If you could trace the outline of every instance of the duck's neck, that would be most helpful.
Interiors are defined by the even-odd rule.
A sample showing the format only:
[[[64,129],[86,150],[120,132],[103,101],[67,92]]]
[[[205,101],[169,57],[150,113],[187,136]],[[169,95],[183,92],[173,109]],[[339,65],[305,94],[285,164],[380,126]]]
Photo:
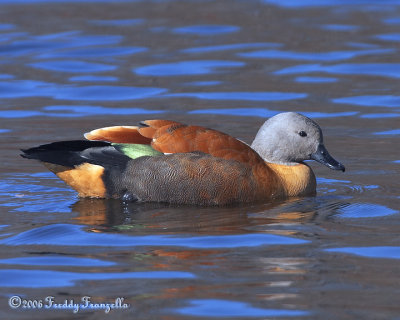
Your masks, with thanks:
[[[287,165],[267,162],[268,167],[272,169],[280,179],[283,186],[286,192],[286,195],[290,197],[295,196],[311,196],[316,194],[316,179],[314,174],[311,168],[307,165],[303,163],[300,163],[292,165]]]

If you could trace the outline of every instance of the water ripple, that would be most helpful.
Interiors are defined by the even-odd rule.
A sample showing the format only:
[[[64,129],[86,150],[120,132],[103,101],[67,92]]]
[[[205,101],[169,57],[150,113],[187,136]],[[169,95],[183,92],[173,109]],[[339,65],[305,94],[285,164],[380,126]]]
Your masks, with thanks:
[[[70,77],[69,80],[72,81],[93,82],[114,82],[118,81],[118,78],[113,76],[103,76],[85,75],[81,75],[83,76],[78,76]]]
[[[350,51],[343,51],[321,52],[299,52],[276,50],[264,50],[245,53],[239,53],[238,55],[242,57],[251,58],[277,59],[288,60],[295,60],[318,61],[332,61],[345,60],[354,58],[358,56],[369,55],[374,55],[384,53],[390,53],[396,51],[393,49],[370,49],[372,50]]]
[[[25,118],[38,116],[53,117],[67,117],[83,117],[90,116],[113,115],[123,115],[146,114],[152,114],[163,113],[166,111],[160,110],[151,110],[140,108],[113,108],[98,106],[77,105],[67,106],[60,105],[58,106],[49,106],[43,107],[41,111],[21,110],[0,110],[0,118]]]
[[[364,106],[371,107],[377,106],[390,107],[400,107],[400,96],[388,95],[367,95],[363,96],[357,96],[347,97],[332,99],[332,102],[336,103],[349,104]]]
[[[163,95],[169,97],[185,97],[201,99],[208,100],[233,100],[256,101],[281,101],[306,98],[308,94],[301,93],[275,92],[190,92],[185,93],[175,93]]]
[[[62,266],[85,267],[103,267],[114,266],[117,264],[114,262],[101,260],[90,258],[84,258],[72,257],[57,255],[44,255],[46,256],[30,257],[22,257],[16,258],[0,259],[0,264],[18,265],[37,266]]]
[[[308,243],[308,241],[290,237],[259,233],[253,234],[228,235],[214,236],[199,236],[185,237],[162,235],[134,236],[130,236],[118,234],[113,234],[86,232],[82,226],[65,224],[54,224],[32,229],[10,237],[1,239],[0,244],[16,246],[17,245],[44,245],[77,246],[135,247],[140,246],[173,246],[193,248],[225,248],[254,247],[268,245],[296,245]]]
[[[123,279],[192,279],[196,277],[193,274],[188,272],[172,271],[154,271],[132,272],[115,272],[97,273],[93,272],[87,273],[68,272],[47,270],[34,270],[4,269],[0,271],[0,276],[2,279],[1,287],[41,288],[74,286],[76,281]]]
[[[179,314],[190,316],[202,317],[221,318],[252,317],[266,317],[270,318],[281,317],[300,317],[309,315],[310,313],[302,310],[280,309],[269,309],[253,307],[250,304],[238,301],[234,301],[217,299],[196,299],[188,301],[189,306],[182,307],[174,310],[173,311]]]
[[[136,74],[144,76],[171,76],[194,75],[200,75],[209,74],[217,72],[217,68],[226,68],[241,67],[245,65],[245,63],[236,61],[220,60],[195,60],[193,61],[183,61],[171,63],[167,63],[150,65],[137,68],[133,70]]]
[[[368,247],[352,247],[334,248],[326,249],[323,251],[332,252],[345,253],[359,256],[369,258],[377,258],[396,259],[400,259],[400,247],[392,246],[372,246]]]
[[[390,130],[377,132],[373,133],[376,135],[400,135],[400,129],[392,129],[394,130]]]
[[[124,27],[129,26],[136,26],[142,24],[147,20],[144,19],[117,19],[113,20],[93,20],[89,22],[96,25],[105,26],[115,26],[120,27],[120,26]]]
[[[324,72],[334,74],[357,75],[380,76],[385,77],[396,78],[400,78],[400,63],[356,63],[352,64],[339,64],[326,66],[319,64],[312,64],[298,65],[282,69],[273,73],[278,75],[295,74],[307,73],[316,72]]]
[[[399,25],[400,23],[400,18],[398,17],[394,18],[388,18],[383,20],[385,24],[386,22],[386,24]]]
[[[400,33],[392,33],[390,34],[385,34],[377,35],[376,38],[380,40],[387,41],[399,42],[400,40]]]
[[[383,4],[390,5],[398,5],[400,4],[398,0],[382,0],[378,1],[374,0],[318,0],[320,1],[312,0],[300,0],[302,1],[294,0],[262,0],[263,2],[289,8],[300,8],[298,9],[312,7],[337,6],[341,7],[342,6],[352,6],[357,5],[362,8],[361,4],[362,5],[374,4],[385,5]]]
[[[59,33],[42,35],[38,36],[28,36],[28,39],[19,40],[15,40],[12,42],[4,44],[0,46],[0,54],[9,57],[11,56],[16,57],[29,54],[36,54],[40,55],[44,52],[54,52],[54,50],[72,48],[78,48],[84,46],[113,45],[119,43],[124,37],[117,35],[81,35],[81,31],[70,31]],[[17,35],[21,37],[21,34]]]
[[[278,47],[283,45],[279,43],[235,43],[233,44],[218,45],[210,46],[197,47],[187,48],[180,51],[183,53],[206,53],[218,51],[236,50],[241,49],[246,49],[264,47]]]
[[[263,117],[267,118],[273,116],[283,111],[270,110],[265,108],[220,108],[218,109],[204,109],[194,110],[187,112],[190,114],[220,114],[225,115],[244,116],[248,116]],[[316,118],[325,118],[347,116],[352,116],[358,113],[356,112],[340,112],[334,113],[312,112],[300,112],[300,113],[309,117]]]
[[[368,218],[381,217],[395,214],[399,212],[399,211],[389,208],[385,206],[376,204],[368,203],[356,203],[352,204],[349,204],[339,209],[340,217],[345,218]]]
[[[186,82],[185,85],[188,86],[215,86],[219,85],[223,83],[222,81],[212,80],[208,81],[200,81]]]
[[[81,48],[77,49],[64,50],[60,52],[55,51],[51,52],[42,53],[36,56],[36,58],[90,58],[94,57],[99,58],[122,56],[135,54],[148,51],[148,48],[144,47],[124,47],[120,46],[108,47],[100,47],[96,46],[96,47]]]
[[[48,111],[68,111],[68,113],[60,113],[59,115],[61,117],[70,115],[82,117],[81,116],[109,115],[115,114],[116,115],[122,115],[145,114],[149,114],[162,113],[166,111],[160,110],[151,110],[140,108],[113,108],[98,106],[47,106],[42,109]],[[54,116],[58,114],[53,113],[50,115]]]
[[[326,24],[321,26],[321,28],[325,30],[338,31],[352,31],[359,30],[360,28],[359,26],[353,25],[335,24]]]
[[[193,26],[188,26],[176,28],[172,29],[173,33],[180,34],[187,34],[201,36],[209,36],[225,34],[229,33],[238,32],[241,28],[236,26],[230,25],[191,25]]]
[[[57,61],[48,61],[32,63],[28,64],[29,66],[41,69],[52,71],[66,72],[73,73],[97,72],[101,72],[115,70],[116,66],[99,63],[88,62],[75,60],[61,60]]]
[[[338,80],[337,78],[327,77],[316,77],[306,76],[302,76],[300,77],[296,77],[295,80],[296,82],[307,83],[330,83],[337,82]]]
[[[14,24],[4,23],[0,23],[0,31],[15,29],[15,25]]]
[[[38,81],[28,80],[13,80],[15,81],[4,82],[0,82],[0,98],[8,98],[39,97],[50,97],[56,99],[70,100],[105,101],[116,100],[114,101],[141,99],[148,98],[165,92],[168,90],[162,88],[142,87],[114,86],[102,86],[98,85],[86,86],[80,86],[64,85]]]
[[[46,173],[39,182],[35,174],[13,174],[8,177],[4,175],[0,181],[0,196],[8,201],[4,202],[0,202],[0,207],[8,207],[10,212],[16,211],[19,212],[45,212],[54,213],[69,212],[71,211],[70,206],[75,200],[75,192],[68,188],[51,173]],[[49,178],[52,180],[52,184],[58,185],[57,187],[53,185],[49,186],[43,185],[43,178]]]
[[[92,85],[94,86],[71,87],[67,86],[61,86],[57,88],[53,88],[48,92],[53,97],[57,99],[74,100],[86,100],[115,101],[128,100],[143,99],[158,95],[167,91],[168,90],[160,88],[140,87],[109,86]]]
[[[378,118],[393,118],[400,117],[400,113],[370,113],[366,114],[360,115],[361,118],[371,118],[369,119]]]

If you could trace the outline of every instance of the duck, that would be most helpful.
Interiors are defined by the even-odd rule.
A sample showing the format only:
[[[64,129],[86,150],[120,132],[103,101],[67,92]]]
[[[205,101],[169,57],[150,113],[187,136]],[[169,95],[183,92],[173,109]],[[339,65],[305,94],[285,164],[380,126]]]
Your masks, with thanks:
[[[21,156],[25,158],[39,160],[46,167],[78,192],[79,197],[106,198],[116,198],[131,202],[156,202],[173,204],[209,206],[271,201],[293,197],[316,196],[316,176],[305,160],[315,160],[331,169],[345,171],[344,165],[334,159],[325,147],[321,128],[314,120],[295,112],[284,112],[267,119],[260,128],[251,145],[222,132],[201,126],[189,125],[170,120],[142,120],[138,126],[113,126],[96,129],[84,134],[85,139],[54,142],[23,150]]]

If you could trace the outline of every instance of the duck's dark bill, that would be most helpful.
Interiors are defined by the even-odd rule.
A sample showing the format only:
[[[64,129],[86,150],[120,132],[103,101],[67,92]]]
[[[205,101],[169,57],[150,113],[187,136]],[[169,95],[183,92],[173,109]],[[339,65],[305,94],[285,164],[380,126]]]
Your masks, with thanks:
[[[318,148],[316,152],[311,155],[311,159],[315,160],[321,163],[334,170],[340,170],[344,172],[346,170],[345,169],[344,165],[337,161],[332,157],[331,156],[325,147],[325,146],[321,144]]]

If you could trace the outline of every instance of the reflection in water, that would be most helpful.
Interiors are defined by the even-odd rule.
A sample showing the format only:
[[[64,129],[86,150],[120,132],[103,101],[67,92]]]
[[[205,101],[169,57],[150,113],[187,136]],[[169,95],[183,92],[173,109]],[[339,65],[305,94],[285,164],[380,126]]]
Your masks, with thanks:
[[[241,234],[245,228],[258,228],[256,226],[282,222],[291,223],[298,223],[313,218],[315,208],[308,206],[304,208],[305,212],[291,211],[298,209],[298,204],[295,199],[281,203],[276,203],[227,207],[207,208],[184,206],[169,206],[164,204],[150,203],[140,204],[123,202],[119,200],[89,199],[81,199],[72,206],[72,210],[80,213],[76,218],[81,224],[107,226],[117,230],[138,233],[158,232],[168,234],[173,234],[181,232],[192,232],[196,234]],[[292,209],[291,203],[295,204]]]

